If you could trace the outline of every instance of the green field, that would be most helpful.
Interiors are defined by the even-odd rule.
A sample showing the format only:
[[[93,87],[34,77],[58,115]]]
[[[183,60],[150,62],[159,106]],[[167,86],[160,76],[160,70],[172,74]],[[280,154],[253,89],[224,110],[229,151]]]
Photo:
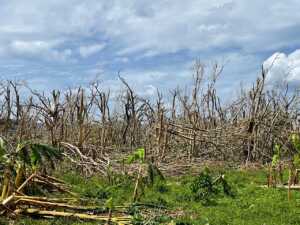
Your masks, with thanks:
[[[82,178],[80,175],[69,172],[59,176],[72,186],[73,191],[79,193],[81,197],[89,198],[95,201],[103,202],[112,197],[115,206],[125,205],[128,211],[134,218],[134,224],[183,224],[224,225],[228,224],[237,225],[277,225],[300,224],[300,191],[292,191],[292,197],[289,202],[287,198],[287,190],[283,190],[272,188],[262,188],[260,185],[266,184],[267,171],[262,169],[241,170],[237,169],[222,169],[212,169],[209,174],[214,178],[221,174],[225,174],[225,178],[230,187],[230,195],[225,195],[221,185],[216,186],[215,193],[206,196],[204,200],[196,198],[191,187],[193,183],[197,179],[197,175],[192,174],[178,177],[168,177],[164,180],[156,180],[153,185],[144,185],[144,190],[135,204],[130,204],[134,187],[134,178],[122,175],[115,175],[113,181],[108,182],[107,178],[102,178],[96,175],[89,178]],[[46,220],[27,218],[15,220],[13,224],[98,224],[100,223],[76,220],[64,219],[52,219]],[[9,224],[9,222],[2,219],[0,224]]]

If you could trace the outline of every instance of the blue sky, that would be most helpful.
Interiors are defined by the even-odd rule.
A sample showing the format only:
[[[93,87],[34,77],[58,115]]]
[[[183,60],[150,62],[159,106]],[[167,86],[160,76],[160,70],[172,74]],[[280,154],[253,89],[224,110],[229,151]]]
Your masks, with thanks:
[[[196,58],[208,64],[214,61],[226,64],[219,83],[220,93],[229,94],[242,83],[246,85],[255,80],[263,63],[270,66],[272,59],[276,58],[276,62],[269,75],[268,82],[285,80],[297,85],[300,78],[300,55],[297,51],[300,46],[300,2],[296,0],[275,0],[271,1],[253,0],[167,0],[91,0],[87,1],[79,0],[0,0],[0,73],[2,78],[25,80],[35,89],[45,90],[85,85],[97,77],[103,81],[103,86],[116,91],[120,85],[117,76],[118,71],[141,94],[148,96],[155,94],[156,88],[168,89],[187,84],[192,74],[191,68]]]

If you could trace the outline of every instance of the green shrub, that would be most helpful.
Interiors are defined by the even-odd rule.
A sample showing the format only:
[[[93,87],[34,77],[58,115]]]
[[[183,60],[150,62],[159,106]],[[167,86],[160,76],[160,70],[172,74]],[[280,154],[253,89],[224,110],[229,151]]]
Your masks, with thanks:
[[[192,197],[192,200],[199,202],[200,202],[204,205],[215,203],[215,198],[221,194],[222,193],[225,195],[229,196],[234,197],[234,193],[232,190],[232,188],[225,179],[223,175],[219,176],[215,179],[208,169],[203,170],[198,176],[191,181],[190,185],[189,185]]]
[[[212,198],[218,193],[218,189],[214,186],[213,179],[213,178],[209,172],[208,170],[205,170],[199,174],[192,182],[190,185],[190,187],[193,197],[195,201],[199,201],[205,204],[211,202]]]

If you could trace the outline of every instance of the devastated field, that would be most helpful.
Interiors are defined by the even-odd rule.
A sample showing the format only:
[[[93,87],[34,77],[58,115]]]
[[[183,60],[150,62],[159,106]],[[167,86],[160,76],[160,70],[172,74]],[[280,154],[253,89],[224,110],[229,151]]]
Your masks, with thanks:
[[[124,88],[117,94],[112,94],[97,81],[84,88],[80,87],[62,91],[54,90],[50,93],[39,93],[21,82],[3,81],[1,85],[0,132],[1,206],[0,204],[1,223],[24,224],[172,224],[299,224],[299,191],[300,147],[299,124],[299,93],[283,84],[275,88],[268,87],[265,80],[267,71],[263,69],[258,79],[251,87],[240,90],[235,97],[225,104],[217,94],[216,83],[223,68],[216,64],[208,71],[203,64],[195,63],[193,85],[187,89],[177,88],[166,93],[158,91],[155,99],[146,99],[137,95],[130,85],[120,76]]]

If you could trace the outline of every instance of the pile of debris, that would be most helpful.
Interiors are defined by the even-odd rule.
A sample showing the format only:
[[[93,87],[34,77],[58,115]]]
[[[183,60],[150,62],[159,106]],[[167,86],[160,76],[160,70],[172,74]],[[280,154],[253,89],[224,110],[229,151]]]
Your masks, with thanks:
[[[132,217],[126,213],[126,207],[115,207],[112,209],[104,205],[79,205],[79,203],[90,202],[88,199],[81,199],[77,194],[70,191],[70,187],[63,181],[51,176],[34,173],[27,178],[19,188],[6,198],[2,200],[0,207],[0,215],[15,219],[21,216],[31,216],[43,218],[55,218],[59,217],[86,220],[100,221],[106,224],[131,224]],[[25,190],[30,184],[30,187],[36,186],[40,186],[44,189],[53,190],[66,194],[71,197],[63,197],[51,198],[44,196],[32,196],[25,194]]]

